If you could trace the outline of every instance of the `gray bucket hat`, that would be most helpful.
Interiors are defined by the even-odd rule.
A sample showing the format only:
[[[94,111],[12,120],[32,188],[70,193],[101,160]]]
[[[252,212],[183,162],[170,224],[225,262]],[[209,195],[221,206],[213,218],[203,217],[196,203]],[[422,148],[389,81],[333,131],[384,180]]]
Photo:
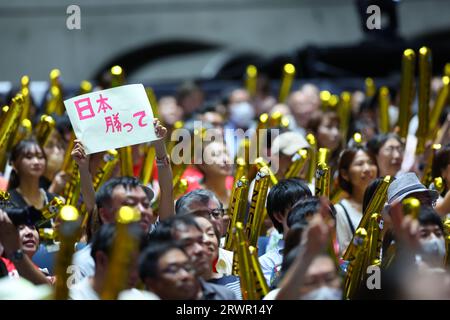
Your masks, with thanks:
[[[415,173],[409,172],[410,173],[405,173],[397,177],[390,185],[388,189],[387,196],[387,201],[390,206],[394,201],[401,201],[409,195],[413,193],[423,192],[428,194],[431,198],[433,202],[437,200],[440,194],[437,191],[426,188],[420,181]]]

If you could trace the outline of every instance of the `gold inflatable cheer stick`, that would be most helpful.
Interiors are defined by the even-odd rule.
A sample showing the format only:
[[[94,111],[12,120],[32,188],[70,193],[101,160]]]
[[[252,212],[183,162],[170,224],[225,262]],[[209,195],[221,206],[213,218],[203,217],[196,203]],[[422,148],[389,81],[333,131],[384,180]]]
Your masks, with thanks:
[[[362,270],[362,266],[364,259],[365,248],[367,245],[367,231],[363,228],[358,228],[352,241],[355,248],[355,258],[349,263],[344,283],[344,295],[345,299],[352,299],[360,286]]]
[[[308,159],[308,155],[309,155],[308,149],[302,148],[296,152],[292,158],[292,162],[287,171],[284,178],[286,179],[290,178],[299,177],[300,173],[306,164]]]
[[[117,214],[116,232],[112,247],[109,263],[105,278],[105,284],[101,291],[100,296],[102,300],[116,300],[120,292],[127,288],[127,279],[129,275],[129,271],[132,264],[132,255],[138,253],[139,243],[139,227],[137,223],[140,221],[140,212],[134,208],[126,206],[122,206]]]
[[[425,150],[425,146],[426,140],[428,136],[429,122],[429,114],[430,110],[429,106],[430,94],[431,70],[432,69],[431,60],[431,53],[430,49],[426,47],[422,47],[419,51],[419,87],[418,98],[419,106],[418,117],[419,123],[418,128],[416,134],[417,140],[416,154],[422,154]]]
[[[387,198],[387,190],[392,180],[391,176],[385,176],[379,186],[375,190],[374,194],[370,200],[368,205],[358,226],[358,228],[363,228],[367,231],[369,221],[372,214],[375,213],[382,212],[383,208]],[[353,238],[343,256],[343,259],[349,261],[354,259],[356,255],[356,248],[354,245],[355,242]]]
[[[413,219],[418,219],[418,218],[420,211],[420,205],[421,205],[420,201],[416,198],[408,198],[404,200],[403,199],[402,203],[404,215],[411,215]]]
[[[29,77],[27,75],[23,75],[21,79],[21,95],[22,93],[24,99],[23,110],[20,119],[22,121],[25,119],[29,119],[31,116],[30,112],[31,106],[31,99],[29,87],[30,81]]]
[[[118,152],[114,149],[110,149],[105,152],[100,163],[93,179],[93,187],[95,191],[98,191],[102,184],[106,182],[111,176],[118,162],[119,158]]]
[[[225,249],[231,251],[234,249],[233,238],[233,231],[236,226],[236,222],[243,222],[246,209],[249,183],[246,177],[242,176],[235,184],[235,188],[233,196],[229,210],[230,218],[230,222],[226,236],[225,245]]]
[[[328,156],[331,151],[327,148],[320,148],[318,152],[318,162],[316,171],[315,184],[315,196],[324,196],[329,198],[330,194],[330,169],[327,164]]]
[[[342,91],[340,98],[340,102],[338,110],[339,121],[340,125],[340,129],[343,143],[345,143],[347,140],[349,125],[351,113],[351,100],[352,96],[350,92],[344,91],[343,93]]]
[[[445,267],[449,267],[450,265],[450,218],[448,218],[444,221],[445,239],[446,251],[446,255],[444,261],[444,265]]]
[[[369,77],[365,79],[365,91],[366,97],[370,98],[374,96],[375,96],[376,92],[376,86],[374,81],[373,78]]]
[[[267,164],[262,157],[260,157],[255,160],[256,167],[259,169],[257,170],[259,170],[264,167],[266,167],[269,174],[272,185],[276,185],[278,182],[278,180],[275,175]]]
[[[426,162],[426,164],[421,181],[425,186],[429,186],[431,184],[432,180],[432,167],[435,155],[441,148],[441,144],[433,144],[431,149],[432,149]]]
[[[313,134],[307,134],[306,139],[309,144],[310,144],[310,148],[309,152],[310,152],[309,160],[309,164],[307,174],[307,180],[309,184],[313,184],[312,183],[315,176],[317,163],[317,143],[315,138]]]
[[[270,175],[267,167],[262,167],[258,172],[256,176],[250,207],[245,228],[245,233],[250,245],[257,246],[258,239],[260,234],[264,218],[265,208],[267,195],[270,182],[269,180]]]
[[[237,259],[239,275],[241,284],[241,288],[243,300],[256,300],[256,292],[254,274],[251,267],[251,258],[250,253],[248,248],[248,244],[245,239],[242,222],[237,222],[234,230],[234,234],[236,251],[235,255]]]
[[[257,81],[258,71],[255,65],[248,65],[246,69],[245,83],[245,87],[246,89],[249,93],[252,98],[256,95],[257,87]]]
[[[81,233],[81,220],[78,211],[75,207],[68,205],[61,208],[59,217],[60,223],[57,231],[60,241],[60,248],[56,257],[55,274],[57,280],[55,286],[55,291],[54,296],[56,300],[66,300],[68,297],[68,279],[69,277],[68,268],[72,263],[72,259],[75,249],[75,244]]]
[[[49,141],[50,138],[52,134],[55,129],[55,124],[56,126],[55,120],[50,116],[44,114],[44,115],[41,116],[40,121],[37,125],[36,128],[36,137],[38,142],[40,146],[45,147]]]
[[[388,87],[384,86],[380,88],[378,99],[379,109],[379,120],[380,132],[385,134],[389,132],[390,130],[389,115],[390,95]]]
[[[439,91],[431,111],[429,124],[428,139],[435,141],[439,127],[439,119],[445,106],[446,106],[449,100],[450,86],[450,77],[445,75],[442,79],[443,86]]]
[[[283,74],[281,82],[279,97],[279,103],[284,103],[289,94],[295,77],[296,69],[294,65],[289,63],[290,64],[285,64],[283,68]]]
[[[400,93],[399,112],[399,116],[398,125],[400,130],[399,133],[400,137],[405,139],[408,133],[409,122],[411,115],[411,105],[413,100],[414,94],[414,84],[415,54],[412,49],[406,49],[403,54],[402,61],[402,72]]]

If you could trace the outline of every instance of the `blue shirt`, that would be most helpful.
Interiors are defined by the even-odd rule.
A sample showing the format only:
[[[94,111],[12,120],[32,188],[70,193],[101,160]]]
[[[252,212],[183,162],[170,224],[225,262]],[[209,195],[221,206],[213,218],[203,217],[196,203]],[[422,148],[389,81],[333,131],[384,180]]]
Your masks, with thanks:
[[[283,239],[278,241],[278,246],[273,250],[267,252],[259,258],[260,265],[265,278],[267,283],[271,287],[275,280],[279,275],[283,259],[284,241]]]

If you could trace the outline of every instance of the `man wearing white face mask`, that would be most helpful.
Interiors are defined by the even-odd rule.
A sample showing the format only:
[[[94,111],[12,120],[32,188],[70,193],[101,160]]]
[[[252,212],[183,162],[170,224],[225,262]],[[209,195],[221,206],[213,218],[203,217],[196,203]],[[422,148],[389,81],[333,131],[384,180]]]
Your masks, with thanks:
[[[244,138],[244,134],[239,134],[238,129],[244,130],[242,132],[248,132],[246,136],[251,137],[255,127],[255,120],[256,114],[254,108],[250,103],[250,94],[244,89],[239,88],[231,91],[227,98],[227,105],[229,117],[228,122],[225,126],[225,139],[231,158],[234,158],[239,148],[240,141]]]
[[[428,206],[422,206],[420,212],[419,219],[419,239],[421,246],[421,250],[416,256],[416,260],[419,264],[423,263],[430,267],[443,267],[444,258],[446,253],[444,235],[444,230],[442,220],[432,207]]]

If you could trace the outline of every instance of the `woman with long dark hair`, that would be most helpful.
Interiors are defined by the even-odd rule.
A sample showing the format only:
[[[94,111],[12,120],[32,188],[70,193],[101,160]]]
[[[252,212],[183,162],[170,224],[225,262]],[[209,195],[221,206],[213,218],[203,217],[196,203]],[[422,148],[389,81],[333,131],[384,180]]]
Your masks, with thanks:
[[[343,199],[335,205],[336,213],[336,225],[337,239],[339,243],[340,252],[344,252],[352,238],[355,231],[358,226],[363,214],[363,207],[364,194],[367,187],[378,175],[378,169],[375,157],[364,146],[357,146],[345,149],[340,156],[338,168],[338,181],[340,186],[350,197]]]
[[[43,176],[45,172],[47,161],[44,151],[35,139],[27,139],[19,142],[12,150],[10,158],[10,163],[13,168],[9,181],[8,188],[11,198],[12,204],[17,207],[22,207],[33,206],[37,209],[41,209],[50,201],[54,198],[54,195],[39,187],[40,180]]]

